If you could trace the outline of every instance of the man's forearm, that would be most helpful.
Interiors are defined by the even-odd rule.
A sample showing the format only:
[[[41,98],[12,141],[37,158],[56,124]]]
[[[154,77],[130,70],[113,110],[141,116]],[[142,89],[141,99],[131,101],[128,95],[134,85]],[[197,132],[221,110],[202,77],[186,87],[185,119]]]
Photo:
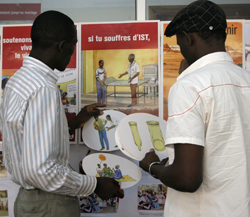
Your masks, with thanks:
[[[184,171],[179,168],[173,164],[166,166],[164,166],[160,164],[155,164],[150,167],[151,174],[155,175],[157,179],[159,179],[161,182],[167,186],[179,191],[184,192],[195,192],[199,187],[201,183],[199,179],[198,180],[196,176],[191,176],[185,175],[189,172],[188,171]]]
[[[139,72],[137,72],[132,78],[132,79],[136,78],[139,74]]]
[[[69,119],[68,124],[69,130],[72,132],[78,128],[77,126],[80,125],[76,122],[78,121],[74,118],[70,120]]]
[[[161,182],[167,186],[172,188],[176,190],[183,191],[181,187],[178,183],[180,178],[178,174],[175,174],[175,171],[172,170],[171,165],[167,166],[166,167],[160,164],[155,164],[151,166],[150,171],[152,175],[156,176],[155,178],[159,179]]]

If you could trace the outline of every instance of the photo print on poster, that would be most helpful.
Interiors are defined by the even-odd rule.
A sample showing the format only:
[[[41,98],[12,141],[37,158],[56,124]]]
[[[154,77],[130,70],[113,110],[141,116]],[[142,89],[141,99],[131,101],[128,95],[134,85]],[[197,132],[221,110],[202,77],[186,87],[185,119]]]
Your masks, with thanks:
[[[162,212],[163,213],[165,202],[167,194],[167,186],[166,186],[163,184],[146,184],[142,185],[138,185],[138,208],[139,212],[142,211]]]
[[[249,56],[250,52],[250,21],[248,20],[249,21],[245,21],[245,68],[249,73],[250,71],[250,54]]]
[[[3,160],[3,155],[1,150],[0,153],[0,179],[6,177],[7,177],[7,170],[4,165]]]
[[[79,201],[81,216],[85,216],[87,212],[88,213],[116,213],[118,209],[119,205],[119,198],[111,198],[107,200],[103,200],[100,198],[94,193],[90,194],[92,195],[86,196],[80,196],[78,197]]]
[[[7,190],[0,190],[0,216],[5,216],[5,217],[9,216],[8,201],[8,195]]]
[[[178,44],[177,46],[176,36],[168,37],[164,35],[165,30],[169,22],[162,22],[162,39],[161,49],[163,61],[162,60],[163,66],[162,65],[163,74],[163,117],[166,121],[168,117],[168,96],[171,86],[176,82],[177,78],[188,66],[187,62],[182,55],[180,49]],[[245,56],[243,55],[244,51],[243,44],[243,20],[228,20],[227,23],[227,30],[226,28],[227,38],[225,44],[226,48],[226,52],[228,52],[237,66],[243,67],[243,64]]]

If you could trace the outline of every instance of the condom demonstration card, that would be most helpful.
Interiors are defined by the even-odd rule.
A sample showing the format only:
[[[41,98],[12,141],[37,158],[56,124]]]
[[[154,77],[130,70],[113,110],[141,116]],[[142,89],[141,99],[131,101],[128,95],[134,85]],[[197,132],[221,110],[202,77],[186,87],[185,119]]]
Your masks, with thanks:
[[[115,138],[119,148],[123,153],[132,158],[138,160],[142,160],[147,152],[152,148],[153,148],[160,159],[166,158],[168,154],[165,144],[166,121],[156,116],[150,114],[144,113],[139,113],[133,114],[127,116],[122,119],[119,125],[116,130],[117,134]]]

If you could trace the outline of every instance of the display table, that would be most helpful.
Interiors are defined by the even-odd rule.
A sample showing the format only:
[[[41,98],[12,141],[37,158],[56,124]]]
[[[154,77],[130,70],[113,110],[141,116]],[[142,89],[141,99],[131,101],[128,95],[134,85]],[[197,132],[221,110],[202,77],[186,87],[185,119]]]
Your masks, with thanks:
[[[107,97],[109,96],[113,96],[115,99],[117,96],[118,92],[116,91],[116,87],[130,87],[130,82],[129,84],[128,80],[119,80],[112,77],[108,78],[107,78],[105,82],[106,94],[106,103],[107,101]],[[144,85],[148,83],[150,79],[146,79],[144,80],[139,80],[137,86],[137,98],[144,96],[144,99],[145,97],[145,92],[144,92],[141,95],[139,92],[139,86]],[[107,88],[111,86],[112,88],[113,86],[113,92],[107,94]],[[123,95],[122,94],[123,92],[119,92],[119,94]],[[143,92],[144,91],[145,91],[145,88],[143,88]],[[127,96],[118,96],[121,97],[125,97]],[[145,99],[144,100],[145,103]]]

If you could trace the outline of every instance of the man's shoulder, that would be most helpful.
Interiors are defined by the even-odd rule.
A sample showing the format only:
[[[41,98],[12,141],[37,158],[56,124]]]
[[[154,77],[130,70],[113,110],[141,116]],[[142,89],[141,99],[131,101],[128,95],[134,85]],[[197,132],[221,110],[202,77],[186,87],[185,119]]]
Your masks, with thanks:
[[[96,71],[99,72],[104,72],[106,70],[103,68],[97,68]]]
[[[134,64],[135,66],[139,66],[139,65],[136,61]]]
[[[30,95],[44,87],[49,87],[49,88],[53,87],[55,89],[53,85],[46,77],[39,73],[39,70],[32,68],[26,67],[22,67],[12,75],[7,84],[9,89],[10,88],[16,92],[22,92],[22,96],[26,98],[30,96]]]

